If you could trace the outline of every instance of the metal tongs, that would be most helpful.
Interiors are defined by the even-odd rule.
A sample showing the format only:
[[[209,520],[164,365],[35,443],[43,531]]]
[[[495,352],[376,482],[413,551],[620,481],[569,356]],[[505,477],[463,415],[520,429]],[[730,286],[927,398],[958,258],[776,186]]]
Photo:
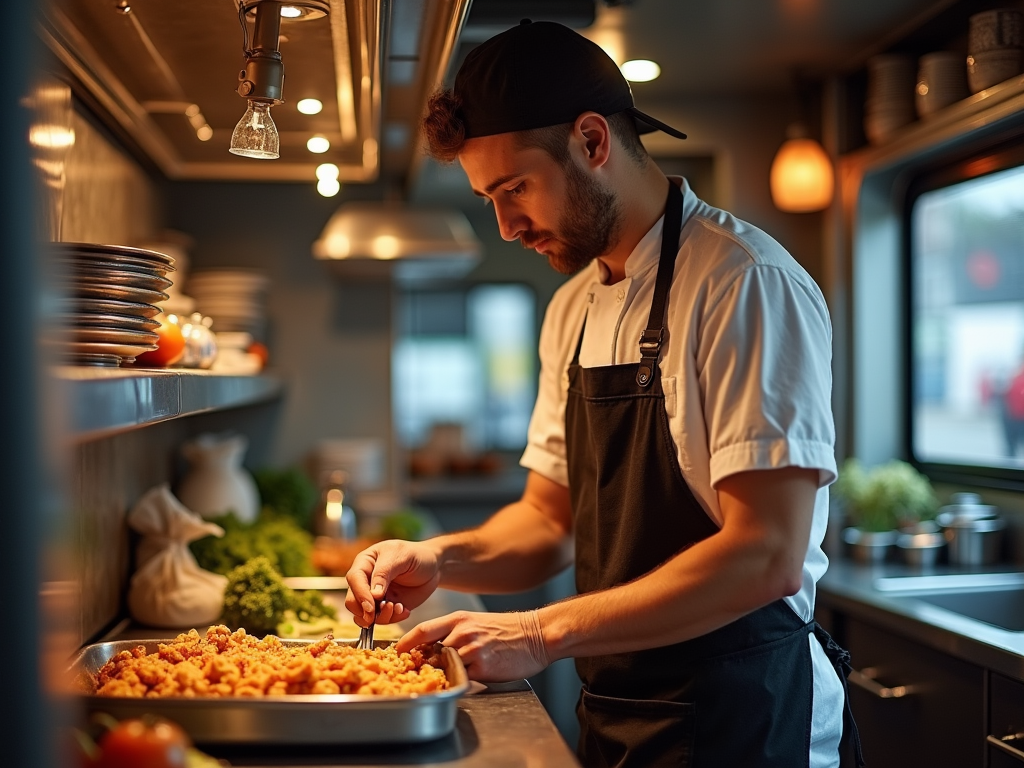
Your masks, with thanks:
[[[374,601],[374,617],[368,627],[361,628],[359,637],[356,648],[362,650],[373,650],[374,646],[374,642],[373,637],[376,618],[379,611],[380,601]]]

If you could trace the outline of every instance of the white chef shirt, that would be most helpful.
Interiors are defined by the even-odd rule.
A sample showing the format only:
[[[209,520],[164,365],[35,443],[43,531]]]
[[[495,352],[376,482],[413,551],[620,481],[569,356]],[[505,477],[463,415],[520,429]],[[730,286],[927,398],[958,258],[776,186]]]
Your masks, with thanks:
[[[828,516],[828,485],[836,479],[834,422],[831,407],[831,326],[827,306],[816,283],[780,244],[757,228],[697,199],[684,180],[674,177],[684,193],[683,221],[667,309],[666,338],[659,361],[668,422],[682,473],[698,502],[718,525],[722,520],[715,487],[722,478],[742,471],[797,466],[819,470],[819,485],[800,592],[785,599],[805,622],[813,619],[815,585],[829,564],[821,547]],[[639,338],[648,321],[660,253],[663,219],[659,219],[626,259],[624,280],[608,285],[609,271],[598,259],[559,288],[547,308],[540,338],[541,369],[538,393],[521,465],[568,487],[564,428],[569,366],[585,316],[586,326],[579,361],[583,368],[639,362]],[[842,729],[843,687],[813,633],[809,636],[814,680],[810,767],[838,766],[838,744]]]

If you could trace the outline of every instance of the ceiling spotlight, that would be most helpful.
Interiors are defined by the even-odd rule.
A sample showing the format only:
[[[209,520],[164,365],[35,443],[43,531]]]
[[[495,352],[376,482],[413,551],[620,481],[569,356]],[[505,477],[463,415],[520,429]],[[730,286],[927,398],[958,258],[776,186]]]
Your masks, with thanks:
[[[300,113],[308,115],[314,115],[319,113],[322,111],[323,105],[321,101],[311,98],[306,98],[298,101],[296,106]]]
[[[634,82],[646,82],[656,79],[661,73],[660,67],[656,62],[642,59],[637,59],[624,62],[620,68],[624,77],[628,80]]]
[[[256,7],[263,2],[273,1],[278,7],[280,16],[290,22],[296,21],[300,22],[317,19],[327,16],[330,11],[331,0],[241,0],[238,4],[242,6],[246,14],[251,18]]]
[[[319,180],[330,179],[337,180],[339,176],[339,167],[333,163],[323,163],[316,168],[316,178]]]
[[[128,0],[119,0],[115,5],[115,9],[122,14],[126,15],[131,14],[132,8]]]
[[[213,128],[207,124],[205,124],[196,129],[197,138],[201,141],[207,141],[211,139],[213,135]]]
[[[313,153],[320,154],[327,152],[330,148],[330,141],[324,136],[317,135],[311,137],[306,144],[308,150]]]
[[[340,182],[336,179],[327,178],[323,178],[317,181],[317,189],[318,193],[325,197],[333,197],[339,193],[341,186]]]

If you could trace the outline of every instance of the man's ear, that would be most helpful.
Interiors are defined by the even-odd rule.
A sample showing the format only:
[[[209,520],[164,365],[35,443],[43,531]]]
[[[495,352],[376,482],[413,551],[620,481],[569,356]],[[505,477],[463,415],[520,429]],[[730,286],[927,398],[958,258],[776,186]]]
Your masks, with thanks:
[[[573,129],[573,138],[576,144],[582,149],[584,162],[593,169],[603,166],[609,159],[612,139],[609,124],[603,116],[595,112],[584,112],[576,119]]]

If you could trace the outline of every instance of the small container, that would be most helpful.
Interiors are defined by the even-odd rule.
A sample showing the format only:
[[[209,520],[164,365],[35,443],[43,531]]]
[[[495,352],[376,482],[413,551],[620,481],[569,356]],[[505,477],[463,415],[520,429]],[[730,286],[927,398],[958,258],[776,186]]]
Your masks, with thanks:
[[[1004,532],[1006,525],[1005,520],[1000,517],[973,518],[965,517],[957,517],[945,529],[945,537],[949,546],[949,558],[951,564],[972,566],[993,564],[1000,560]]]
[[[896,541],[896,547],[901,553],[905,562],[912,567],[929,568],[935,566],[947,543],[942,533],[934,532],[904,533],[899,535]]]
[[[891,547],[895,542],[898,536],[897,531],[868,532],[854,527],[850,527],[843,530],[843,539],[848,546],[853,559],[859,562],[871,564],[877,564],[885,561]]]

